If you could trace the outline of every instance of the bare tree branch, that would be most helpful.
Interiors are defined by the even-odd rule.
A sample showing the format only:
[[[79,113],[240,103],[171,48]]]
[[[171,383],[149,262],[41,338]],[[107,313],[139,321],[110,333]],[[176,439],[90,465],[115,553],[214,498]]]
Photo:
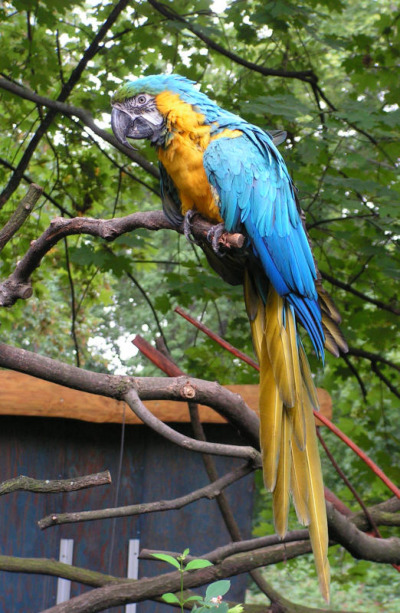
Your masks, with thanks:
[[[362,532],[356,527],[354,523],[350,522],[343,516],[329,503],[327,503],[327,512],[329,531],[330,537],[343,546],[354,558],[373,561],[381,563],[400,564],[400,538],[393,537],[386,539],[375,538]]]
[[[54,493],[67,492],[79,490],[111,483],[112,482],[109,470],[99,473],[66,479],[58,480],[40,480],[22,475],[0,483],[0,496],[16,491],[29,491],[37,493]]]
[[[237,64],[245,67],[264,76],[277,76],[281,78],[293,78],[308,83],[311,87],[317,102],[318,112],[321,108],[319,102],[318,96],[323,99],[332,112],[339,111],[318,84],[318,78],[313,69],[301,71],[294,71],[270,68],[262,65],[251,62],[225,48],[203,33],[199,28],[192,24],[166,5],[161,3],[156,0],[148,0],[149,3],[161,14],[169,20],[178,22],[184,24],[187,29],[206,44],[211,49],[230,59]],[[365,137],[378,148],[391,164],[393,170],[395,167],[395,163],[383,149],[375,138],[365,130],[361,128],[355,123],[344,117],[339,117],[343,122]]]
[[[136,377],[102,374],[78,368],[26,350],[0,343],[0,367],[7,368],[75,389],[121,400],[130,389],[136,390],[141,400],[169,400],[190,401],[209,406],[217,411],[242,432],[254,446],[258,446],[258,437],[259,419],[255,412],[250,409],[239,395],[233,393],[214,382],[209,382],[190,377],[177,377],[173,378],[157,377]]]
[[[127,582],[126,578],[122,579],[94,571],[53,560],[42,558],[28,558],[0,555],[0,570],[10,572],[36,574],[48,575],[67,579],[95,587],[99,587],[112,583]]]
[[[161,500],[148,503],[144,503],[113,508],[100,509],[88,511],[65,513],[60,514],[54,513],[49,515],[38,521],[38,525],[42,530],[55,525],[88,521],[118,517],[124,517],[157,512],[180,509],[199,499],[206,498],[210,500],[218,496],[222,490],[240,479],[254,470],[254,466],[248,463],[228,473],[216,481],[208,485],[193,491],[186,495],[170,500]]]
[[[380,362],[400,372],[400,365],[397,364],[388,359],[383,357],[379,354],[371,352],[355,347],[349,347],[348,355],[351,355],[364,358],[368,360],[373,364],[377,362]]]
[[[148,0],[149,3],[161,14],[169,20],[176,21],[185,25],[185,27],[206,44],[210,48],[227,57],[236,63],[265,76],[277,76],[283,78],[294,78],[309,83],[316,83],[318,79],[313,70],[297,71],[290,71],[279,69],[269,68],[249,61],[235,54],[217,43],[209,37],[201,32],[197,27],[192,24],[166,5],[161,3],[156,0]]]
[[[390,312],[396,315],[400,315],[400,308],[397,307],[395,300],[393,305],[379,300],[371,297],[357,290],[347,283],[342,282],[331,275],[327,273],[320,270],[321,275],[323,279],[325,279],[330,283],[358,297],[362,300],[370,303],[382,309]]]
[[[43,190],[43,196],[50,202],[62,213],[68,217],[74,217],[71,213],[56,201],[47,191]],[[6,168],[14,172],[16,171],[16,167],[14,166],[6,160],[0,157],[0,164]],[[23,180],[30,185],[34,183],[33,179],[25,173],[21,176]]]
[[[43,191],[41,187],[35,184],[31,184],[28,189],[28,191],[8,221],[0,231],[0,252],[7,243],[17,232],[30,214],[41,195],[42,195]]]
[[[252,462],[254,466],[261,467],[261,458],[260,453],[251,447],[216,443],[212,443],[205,441],[201,441],[185,436],[173,429],[153,415],[143,404],[140,399],[138,394],[135,390],[130,389],[123,398],[135,414],[147,425],[166,439],[181,447],[192,451],[214,455],[226,456],[242,458]]]
[[[30,248],[17,264],[13,273],[4,281],[0,285],[0,306],[11,306],[19,299],[28,299],[32,294],[32,289],[30,279],[31,274],[38,268],[44,255],[59,241],[71,235],[87,234],[102,238],[108,241],[112,241],[123,234],[139,228],[145,228],[150,230],[171,229],[183,234],[183,224],[178,227],[172,225],[167,219],[162,211],[137,212],[125,217],[108,220],[78,217],[70,219],[59,217],[53,219],[50,225],[37,240],[32,241]],[[213,224],[197,216],[192,222],[192,229],[194,236],[204,240]],[[243,235],[224,233],[219,240],[226,247],[230,247],[241,248],[245,240]]]

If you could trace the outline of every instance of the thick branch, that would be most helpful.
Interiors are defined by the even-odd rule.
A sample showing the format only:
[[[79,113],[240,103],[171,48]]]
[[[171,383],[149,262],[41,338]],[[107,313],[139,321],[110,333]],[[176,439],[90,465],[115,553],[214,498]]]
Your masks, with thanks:
[[[30,214],[43,191],[41,187],[35,184],[31,184],[28,189],[27,193],[21,201],[9,220],[0,231],[0,252],[7,243],[16,233]]]
[[[74,491],[112,483],[110,472],[108,470],[103,472],[80,477],[58,480],[40,480],[21,475],[21,476],[5,481],[0,484],[0,496],[16,491],[29,491],[37,493],[54,493]]]
[[[351,522],[334,509],[333,505],[327,502],[327,512],[329,531],[330,537],[347,549],[352,556],[358,559],[362,559],[382,563],[400,564],[400,538],[393,537],[386,539],[375,538],[360,531],[355,524]]]
[[[214,455],[242,458],[252,462],[254,466],[261,467],[261,458],[260,453],[251,447],[216,443],[212,443],[205,441],[200,441],[183,435],[172,428],[157,418],[144,406],[135,390],[131,389],[124,395],[124,400],[136,415],[148,426],[166,439],[181,447],[192,451]]]
[[[10,572],[49,575],[66,579],[95,587],[99,587],[111,583],[126,582],[126,580],[83,568],[74,566],[57,561],[44,558],[23,558],[11,556],[0,555],[0,570]]]
[[[84,370],[32,352],[0,343],[0,367],[7,368],[78,390],[122,400],[129,389],[136,390],[141,400],[169,400],[190,401],[209,406],[220,413],[246,436],[253,445],[258,445],[258,433],[259,423],[258,416],[248,407],[240,396],[224,388],[215,382],[209,382],[189,377],[179,377],[173,378],[157,377],[151,378],[110,375]]]
[[[369,514],[377,525],[400,526],[400,499],[393,497],[383,502],[368,508],[368,512]],[[369,530],[369,522],[362,511],[352,515],[352,521],[360,530],[364,531]]]
[[[176,571],[151,578],[144,578],[134,584],[127,582],[110,585],[96,589],[42,612],[43,613],[93,613],[103,610],[108,607],[122,605],[132,602],[138,602],[148,599],[157,597],[166,592],[177,592],[180,588],[180,573]],[[201,585],[207,584],[216,580],[247,572],[252,569],[286,560],[311,550],[308,542],[290,543],[284,546],[280,545],[266,549],[261,549],[251,553],[239,554],[227,558],[217,565],[203,569],[186,573],[183,578],[183,585],[184,589],[192,588]]]
[[[32,241],[30,248],[18,263],[13,273],[4,281],[0,285],[0,306],[12,306],[19,299],[28,299],[32,294],[32,289],[30,279],[31,274],[38,268],[44,255],[58,242],[67,236],[85,234],[102,238],[108,241],[112,241],[123,234],[139,228],[144,228],[155,231],[161,229],[172,229],[183,234],[183,224],[179,227],[173,226],[167,219],[162,211],[152,211],[150,212],[139,212],[120,218],[108,220],[79,217],[68,219],[59,216],[53,220],[50,225],[37,240]],[[204,239],[212,225],[204,219],[197,217],[193,220],[192,229],[194,236],[200,239]],[[240,234],[230,234],[224,233],[221,238],[224,246],[241,247],[245,238]]]
[[[91,585],[103,585],[119,582],[115,589],[107,589],[101,588],[50,609],[45,613],[90,613],[103,610],[108,607],[158,597],[166,591],[179,591],[179,572],[168,573],[154,578],[137,581],[122,580],[48,560],[32,559],[25,560],[6,556],[0,556],[0,569],[16,572],[30,572],[60,576]],[[301,538],[306,536],[306,531],[297,531],[288,534],[284,541],[278,544],[278,537],[274,535],[245,542],[234,543],[206,554],[207,559],[218,561],[217,565],[202,570],[188,573],[184,578],[184,589],[199,586],[212,581],[246,572],[258,567],[273,564],[310,552],[309,541],[289,542],[291,538]],[[363,541],[361,548],[365,550],[368,559],[395,562],[400,560],[399,539],[379,540],[363,534],[352,524],[329,505],[328,514],[330,532],[336,530],[337,541],[344,542],[344,535],[350,532],[350,545],[357,555],[360,548],[356,547],[362,537]],[[258,545],[254,541],[270,545],[255,549]],[[386,508],[392,509],[392,501],[386,501]],[[231,553],[239,548],[243,549],[241,553]],[[349,549],[349,541],[341,543]],[[248,550],[243,552],[244,546]]]
[[[188,505],[197,500],[202,498],[206,498],[210,500],[218,496],[220,492],[231,484],[237,481],[254,470],[254,467],[249,464],[245,464],[225,475],[216,481],[204,487],[193,491],[186,495],[170,500],[161,500],[149,503],[144,503],[120,507],[79,512],[75,512],[59,514],[51,514],[38,521],[38,525],[42,530],[54,525],[89,521],[117,517],[123,517],[172,510],[176,510]]]

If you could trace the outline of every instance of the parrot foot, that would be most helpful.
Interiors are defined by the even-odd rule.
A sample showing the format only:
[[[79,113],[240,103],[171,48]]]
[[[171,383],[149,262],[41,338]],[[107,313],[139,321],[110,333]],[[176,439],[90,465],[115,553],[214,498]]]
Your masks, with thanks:
[[[193,209],[190,209],[185,213],[183,223],[183,229],[185,238],[190,242],[194,243],[194,244],[198,245],[200,244],[193,236],[191,226],[191,222],[194,216],[198,215],[197,211]]]
[[[208,231],[207,236],[208,241],[211,243],[213,250],[219,257],[223,257],[225,254],[221,252],[220,247],[220,240],[223,234],[226,233],[226,229],[224,223],[222,222],[215,225]]]

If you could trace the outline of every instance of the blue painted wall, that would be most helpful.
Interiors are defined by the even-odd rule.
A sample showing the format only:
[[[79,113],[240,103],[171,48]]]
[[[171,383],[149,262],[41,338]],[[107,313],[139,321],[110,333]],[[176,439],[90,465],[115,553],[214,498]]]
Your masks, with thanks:
[[[50,513],[102,508],[114,506],[122,426],[113,424],[91,424],[72,420],[2,416],[0,420],[0,481],[22,474],[41,479],[68,478],[110,469],[113,485],[64,494],[36,494],[17,492],[0,498],[0,545],[2,554],[26,557],[44,557],[58,559],[60,538],[74,538],[74,553],[73,564],[122,577],[126,576],[129,538],[139,538],[141,548],[181,551],[188,546],[192,555],[200,555],[230,541],[216,502],[201,500],[178,511],[52,527],[44,531],[38,530],[37,521]],[[208,483],[201,456],[178,448],[143,426],[127,426],[126,431],[118,506],[178,497]],[[36,613],[55,604],[57,579],[52,577],[1,572],[0,577],[0,613]],[[253,480],[250,476],[231,486],[226,492],[244,538],[250,538],[253,497]],[[205,425],[208,440],[242,444],[229,425]],[[170,569],[165,563],[139,561],[139,576],[151,576]],[[247,577],[232,578],[230,599],[243,601]],[[146,602],[138,605],[138,613],[166,613],[175,609],[158,603]],[[241,462],[230,458],[215,458],[220,476]],[[71,597],[89,588],[72,583]],[[174,427],[191,436],[190,425],[180,424]],[[124,607],[112,609],[122,613]]]

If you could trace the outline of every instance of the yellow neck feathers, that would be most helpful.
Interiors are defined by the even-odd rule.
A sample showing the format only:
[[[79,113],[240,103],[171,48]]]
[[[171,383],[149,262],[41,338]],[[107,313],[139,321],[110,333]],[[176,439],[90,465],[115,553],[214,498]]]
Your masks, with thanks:
[[[206,176],[203,164],[203,154],[210,141],[210,126],[204,124],[204,115],[195,111],[191,105],[182,101],[177,94],[167,91],[156,96],[157,109],[166,117],[167,129],[171,136],[164,147],[158,148],[158,157],[177,188],[181,203],[181,211],[184,215],[189,209],[195,209],[210,220],[221,221],[219,211]]]
[[[166,117],[168,133],[178,134],[198,145],[204,151],[209,144],[210,136],[210,125],[204,125],[205,118],[203,114],[195,111],[191,105],[181,100],[178,94],[167,91],[156,96],[156,105],[161,114]]]

